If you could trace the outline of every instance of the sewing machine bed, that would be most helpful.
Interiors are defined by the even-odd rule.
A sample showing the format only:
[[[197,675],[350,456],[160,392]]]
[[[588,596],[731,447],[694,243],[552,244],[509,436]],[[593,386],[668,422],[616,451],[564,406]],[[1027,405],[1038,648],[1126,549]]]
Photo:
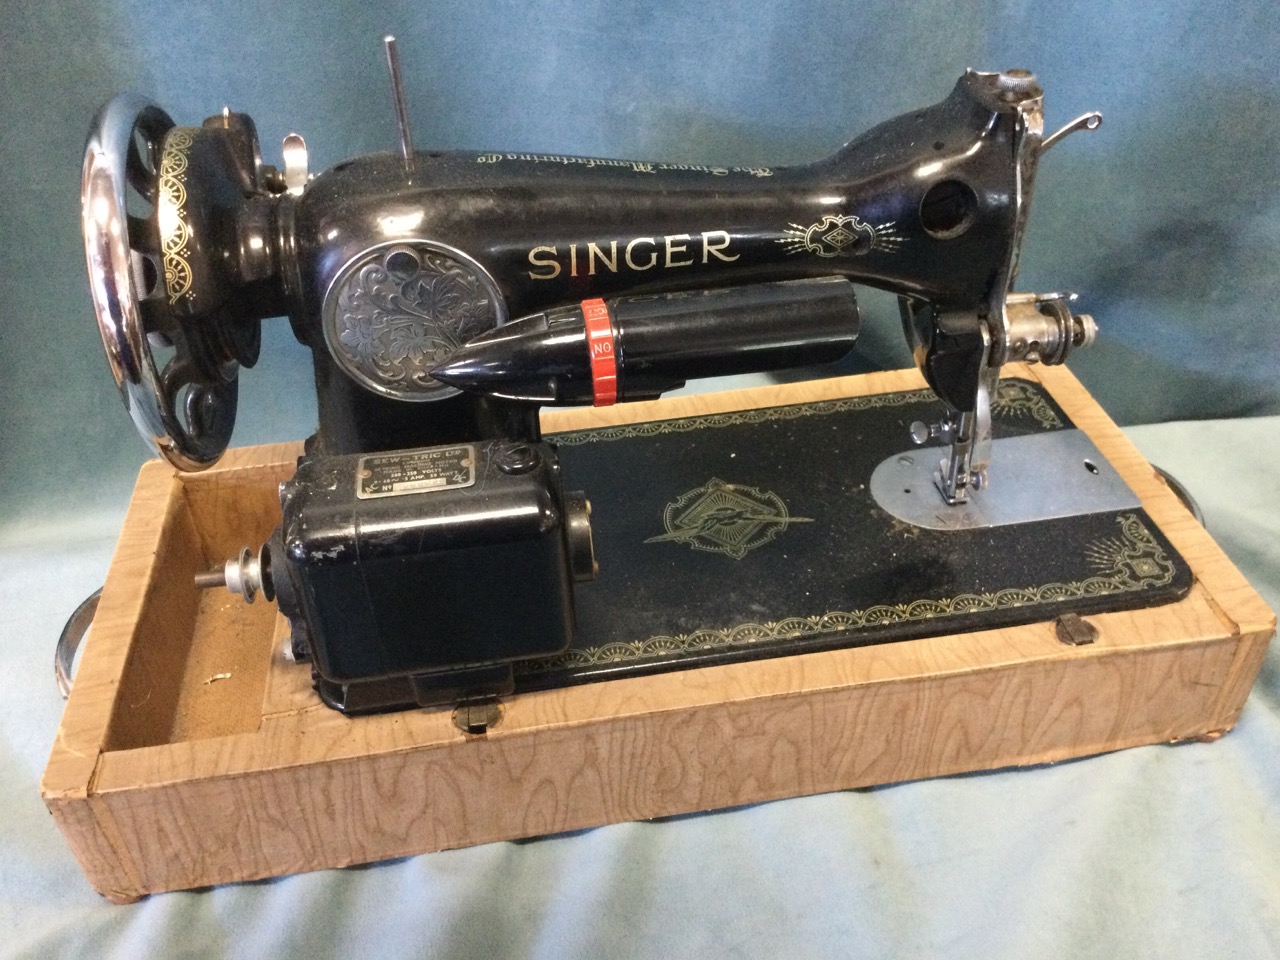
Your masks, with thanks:
[[[928,389],[849,397],[568,432],[557,435],[566,484],[590,492],[601,570],[596,580],[577,588],[578,637],[565,655],[522,665],[516,689],[529,689],[938,634],[963,632],[1164,603],[1185,595],[1192,581],[1191,571],[1141,508],[966,530],[932,530],[904,523],[878,506],[867,481],[879,463],[899,455],[936,463],[941,451],[909,448],[909,424],[940,419],[943,406]],[[1041,385],[1030,379],[1005,379],[992,409],[996,439],[1064,431],[1074,426]],[[1054,473],[1051,484],[1030,493],[1048,503],[1074,480]],[[945,513],[938,491],[928,485],[914,493]]]
[[[267,535],[280,516],[275,487],[292,471],[297,447],[237,449],[206,474],[179,474],[157,462],[143,468],[42,787],[45,800],[94,887],[111,899],[383,859],[452,847],[894,781],[1082,756],[1146,743],[1219,735],[1235,723],[1274,629],[1274,617],[1158,476],[1065,369],[1018,368],[996,421],[1009,434],[1075,426],[1085,431],[1139,497],[1141,509],[1094,518],[1073,534],[1056,521],[1040,532],[966,533],[953,554],[877,512],[858,488],[842,511],[833,486],[850,476],[822,459],[889,456],[926,400],[918,374],[898,372],[543,416],[546,432],[563,434],[565,473],[593,497],[603,576],[580,592],[583,641],[562,659],[528,668],[487,734],[464,734],[447,710],[421,710],[350,719],[318,704],[307,668],[281,656],[285,624],[272,607],[190,587],[194,573]],[[1052,621],[1067,608],[1086,615],[1099,634],[1086,646],[1064,645]],[[796,429],[809,434],[801,454],[776,445],[773,436]],[[659,589],[610,571],[668,570]],[[848,430],[851,417],[870,417],[865,434]]]

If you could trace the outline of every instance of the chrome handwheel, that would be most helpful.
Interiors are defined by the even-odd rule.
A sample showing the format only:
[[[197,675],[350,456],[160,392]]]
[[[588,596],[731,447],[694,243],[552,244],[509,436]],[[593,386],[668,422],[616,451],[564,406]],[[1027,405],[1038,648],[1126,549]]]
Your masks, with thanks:
[[[238,365],[230,360],[211,369],[205,344],[192,339],[204,336],[195,325],[180,323],[170,306],[169,288],[175,281],[175,272],[166,260],[163,236],[172,236],[175,207],[161,182],[165,138],[176,126],[163,109],[138,95],[124,94],[110,101],[96,116],[86,145],[81,192],[83,234],[92,300],[109,366],[124,403],[141,434],[159,454],[181,470],[200,470],[213,464],[228,446],[236,414]]]

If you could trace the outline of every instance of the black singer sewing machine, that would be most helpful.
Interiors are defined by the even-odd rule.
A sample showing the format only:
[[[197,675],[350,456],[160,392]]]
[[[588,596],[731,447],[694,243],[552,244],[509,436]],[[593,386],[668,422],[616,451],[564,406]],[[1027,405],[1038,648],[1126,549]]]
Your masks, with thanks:
[[[267,543],[200,577],[200,584],[275,601],[292,626],[292,655],[310,663],[321,698],[346,713],[474,701],[543,685],[786,652],[785,643],[835,644],[907,638],[924,617],[967,614],[1039,562],[1058,589],[990,604],[996,622],[1099,608],[1138,582],[1169,599],[1188,583],[1157,531],[1141,526],[1139,505],[1090,444],[1025,383],[1001,388],[1000,368],[1011,360],[1055,364],[1095,337],[1092,319],[1072,313],[1071,295],[1014,293],[1019,251],[1041,155],[1070,132],[1099,125],[1095,112],[1045,137],[1040,86],[1027,72],[966,73],[943,101],[880,124],[825,159],[801,168],[713,167],[530,154],[414,151],[389,42],[401,151],[353,158],[312,176],[301,137],[286,137],[280,169],[263,163],[252,119],[226,109],[197,126],[179,126],[154,103],[124,95],[102,109],[88,143],[83,182],[83,221],[92,295],[112,372],[138,429],[176,468],[195,471],[215,463],[233,435],[239,370],[257,360],[261,320],[284,314],[313,357],[319,422],[293,477],[280,488],[283,522]],[[541,438],[539,407],[652,399],[692,378],[828,363],[850,352],[859,331],[853,281],[898,293],[913,354],[932,391],[857,411],[850,405],[611,436]],[[1092,516],[1086,572],[1055,570],[1058,518]],[[957,558],[980,548],[997,557],[1004,581],[968,581]],[[756,547],[791,537],[812,582],[786,570],[787,549],[765,566]],[[655,462],[684,467],[699,455],[712,459],[671,481],[656,479]],[[1032,429],[997,424],[1000,409],[1032,413]],[[812,591],[810,604],[791,617],[782,598]],[[611,615],[639,631],[631,640],[607,632]],[[928,598],[924,614],[892,614],[915,597]],[[993,452],[1026,469],[988,470]],[[795,478],[810,484],[802,494],[776,491]],[[749,477],[718,476],[735,460]]]

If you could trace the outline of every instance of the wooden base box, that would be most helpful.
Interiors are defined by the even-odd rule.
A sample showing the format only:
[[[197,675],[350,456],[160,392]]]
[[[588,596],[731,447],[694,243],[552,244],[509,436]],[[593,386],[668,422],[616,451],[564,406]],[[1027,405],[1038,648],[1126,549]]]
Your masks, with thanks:
[[[1075,424],[1091,436],[1192,569],[1196,582],[1184,600],[1156,608],[1089,616],[1099,635],[1089,646],[1066,646],[1047,623],[716,666],[518,695],[501,704],[501,722],[482,735],[463,733],[448,710],[423,710],[349,719],[321,705],[311,688],[309,670],[282,655],[286,624],[272,605],[191,587],[194,574],[265,538],[280,518],[276,486],[292,472],[299,444],[234,450],[205,474],[180,474],[158,461],[143,467],[42,786],[43,797],[94,888],[123,903],[153,893],[373,861],[450,848],[896,781],[1078,757],[1149,743],[1218,736],[1235,723],[1275,628],[1275,617],[1148,464],[1066,370],[1036,367],[1005,371],[1042,383]],[[544,415],[547,432],[921,388],[914,370]]]

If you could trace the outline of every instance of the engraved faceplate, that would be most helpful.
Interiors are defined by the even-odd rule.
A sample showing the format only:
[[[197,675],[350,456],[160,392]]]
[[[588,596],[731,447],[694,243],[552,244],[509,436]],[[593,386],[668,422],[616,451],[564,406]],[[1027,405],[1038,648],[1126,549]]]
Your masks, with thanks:
[[[459,346],[506,321],[506,308],[500,292],[487,271],[460,251],[426,240],[412,240],[381,245],[362,252],[342,269],[329,289],[323,308],[323,334],[332,357],[348,374],[373,391],[409,401],[438,400],[460,392],[430,377],[428,371],[447,360]]]

